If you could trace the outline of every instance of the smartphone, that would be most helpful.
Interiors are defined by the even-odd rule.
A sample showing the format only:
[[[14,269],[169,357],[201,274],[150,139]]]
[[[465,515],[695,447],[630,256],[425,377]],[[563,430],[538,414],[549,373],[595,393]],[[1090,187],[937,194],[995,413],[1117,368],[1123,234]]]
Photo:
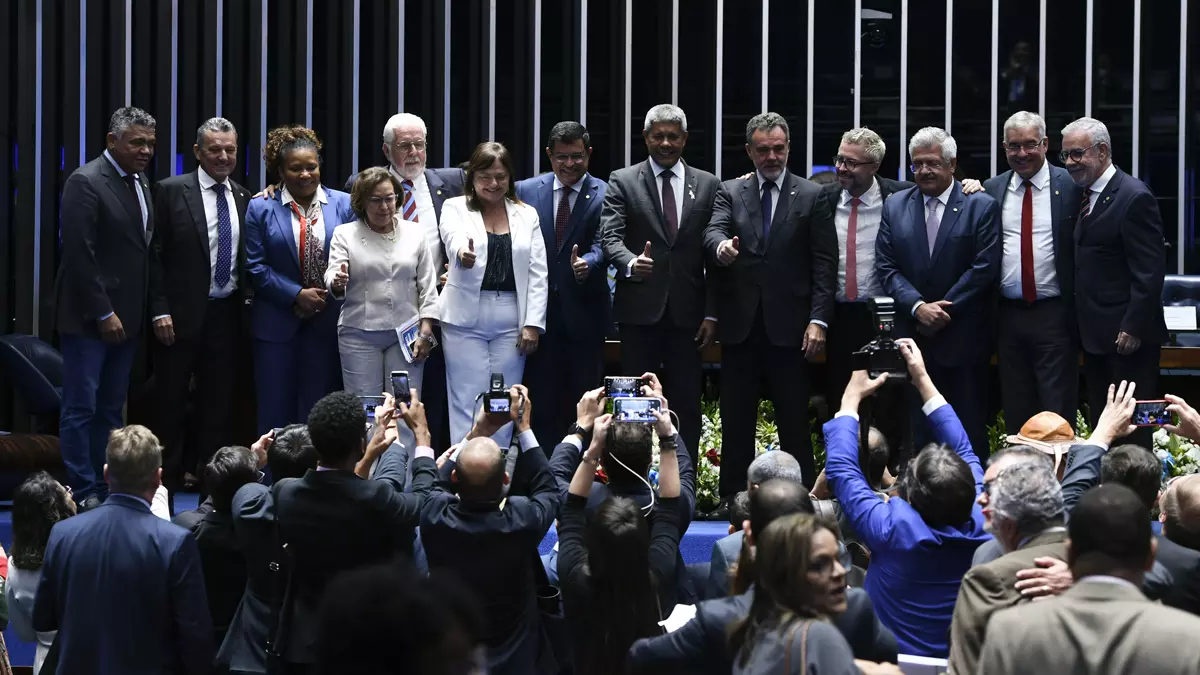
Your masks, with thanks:
[[[605,397],[611,399],[625,397],[642,397],[641,385],[649,386],[649,380],[638,377],[605,377]]]
[[[409,381],[409,375],[407,371],[392,371],[390,375],[393,395],[397,403],[403,403],[407,404],[411,403],[411,393]]]
[[[375,419],[375,412],[377,407],[384,405],[385,401],[385,396],[358,396],[361,402],[367,417],[368,423],[374,423]]]
[[[1137,400],[1135,404],[1132,420],[1133,424],[1140,427],[1153,426],[1160,426],[1172,423],[1172,415],[1166,409],[1169,404],[1167,400]]]
[[[613,398],[613,414],[615,421],[621,422],[652,423],[658,421],[652,412],[661,410],[661,401],[657,398],[633,397]]]

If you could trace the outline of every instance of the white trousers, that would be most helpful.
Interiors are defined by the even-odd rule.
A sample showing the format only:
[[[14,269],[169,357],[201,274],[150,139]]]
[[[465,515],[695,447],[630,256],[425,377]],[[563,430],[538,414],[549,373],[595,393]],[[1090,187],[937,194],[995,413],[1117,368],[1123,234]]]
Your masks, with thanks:
[[[407,363],[394,330],[365,330],[347,326],[338,326],[338,344],[341,360],[344,390],[358,396],[378,396],[385,392],[392,393],[390,375],[391,371],[408,371],[410,388],[416,388],[419,397],[422,391],[423,363]],[[402,420],[398,420],[399,442],[408,448],[414,447],[415,437]]]
[[[458,443],[469,433],[479,408],[475,402],[478,395],[489,390],[491,373],[503,373],[506,388],[522,382],[525,357],[516,349],[519,332],[519,304],[514,292],[481,291],[478,320],[474,326],[469,328],[443,323],[442,328],[445,351],[451,442]],[[512,438],[512,424],[508,423],[494,434],[493,439],[506,450]]]

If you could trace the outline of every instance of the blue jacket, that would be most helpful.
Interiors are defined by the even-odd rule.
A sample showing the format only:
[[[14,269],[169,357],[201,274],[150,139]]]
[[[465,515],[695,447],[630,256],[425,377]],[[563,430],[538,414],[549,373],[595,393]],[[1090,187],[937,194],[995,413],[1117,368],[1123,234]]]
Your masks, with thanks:
[[[883,624],[895,632],[901,653],[944,658],[948,655],[948,633],[961,579],[970,567],[975,548],[991,538],[983,529],[984,517],[979,506],[973,504],[971,519],[961,525],[931,528],[904,498],[894,497],[886,502],[873,492],[858,462],[859,427],[857,418],[844,416],[832,419],[824,425],[827,457],[826,476],[835,494],[858,535],[871,552],[871,566],[864,585]],[[966,434],[951,406],[945,403],[928,414],[937,440],[950,446],[969,465],[975,481],[976,495],[982,488],[983,472]]]
[[[33,626],[38,631],[58,630],[59,672],[127,675],[211,672],[214,656],[213,633],[197,543],[190,532],[152,514],[148,505],[138,497],[113,493],[101,507],[57,523],[51,531],[33,611]]]

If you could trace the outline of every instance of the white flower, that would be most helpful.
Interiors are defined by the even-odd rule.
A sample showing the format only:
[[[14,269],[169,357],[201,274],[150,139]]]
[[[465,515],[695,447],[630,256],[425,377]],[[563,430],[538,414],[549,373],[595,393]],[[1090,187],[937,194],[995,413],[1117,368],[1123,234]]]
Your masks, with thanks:
[[[1193,463],[1196,464],[1200,464],[1200,447],[1194,445],[1189,446],[1183,454]]]
[[[1170,442],[1170,434],[1166,429],[1158,428],[1153,432],[1153,443],[1156,447],[1160,445],[1164,447]]]
[[[1159,448],[1154,450],[1155,454],[1160,461],[1166,461],[1170,455],[1168,451],[1164,449]]]

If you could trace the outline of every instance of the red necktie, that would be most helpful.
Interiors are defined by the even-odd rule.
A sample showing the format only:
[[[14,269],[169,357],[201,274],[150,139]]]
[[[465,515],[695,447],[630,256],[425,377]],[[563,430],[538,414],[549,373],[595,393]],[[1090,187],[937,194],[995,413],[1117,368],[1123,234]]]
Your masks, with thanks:
[[[846,245],[846,270],[845,295],[848,302],[854,302],[857,298],[856,245],[856,238],[858,207],[863,201],[856,197],[852,197],[850,201],[851,208],[849,218]]]
[[[1025,302],[1032,304],[1037,300],[1037,294],[1035,282],[1033,251],[1033,186],[1029,180],[1025,180],[1021,220],[1021,277],[1023,298]]]
[[[561,191],[560,199],[556,213],[555,220],[556,249],[561,250],[565,236],[571,212],[570,200],[569,198],[572,192],[572,187],[564,185]]]
[[[414,184],[411,180],[405,179],[401,181],[403,190],[402,215],[402,219],[412,222],[419,222],[417,212],[417,206],[415,201]]]

